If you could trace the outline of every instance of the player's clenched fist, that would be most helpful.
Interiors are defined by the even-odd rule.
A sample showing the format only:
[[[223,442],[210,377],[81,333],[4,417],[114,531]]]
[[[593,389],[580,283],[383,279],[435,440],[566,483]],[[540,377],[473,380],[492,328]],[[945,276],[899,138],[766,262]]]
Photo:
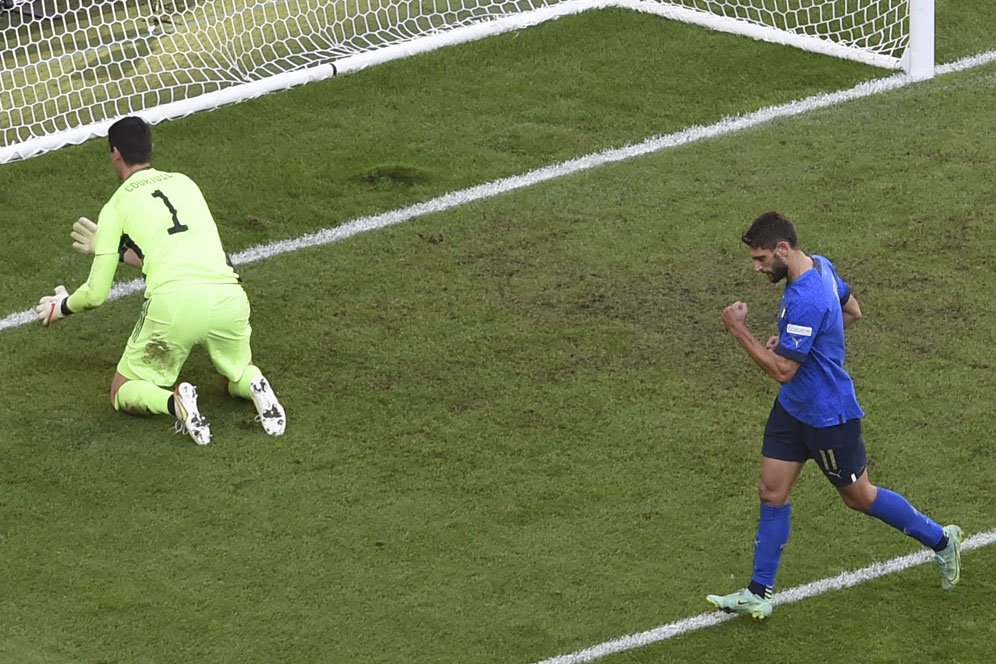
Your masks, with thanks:
[[[728,328],[738,324],[744,324],[746,320],[748,312],[748,307],[744,302],[737,301],[725,308],[723,312],[723,318]]]

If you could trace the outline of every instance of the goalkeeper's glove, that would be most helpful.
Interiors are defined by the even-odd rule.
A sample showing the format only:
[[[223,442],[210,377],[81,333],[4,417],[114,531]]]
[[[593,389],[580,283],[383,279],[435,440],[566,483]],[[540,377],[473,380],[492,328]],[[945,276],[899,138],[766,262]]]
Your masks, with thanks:
[[[55,321],[65,317],[67,314],[62,307],[69,295],[63,284],[54,288],[54,295],[42,297],[36,307],[37,318],[45,326],[49,326]]]
[[[71,235],[73,242],[72,248],[77,251],[84,254],[94,254],[94,237],[97,229],[97,225],[86,217],[80,217],[73,225],[73,229]]]

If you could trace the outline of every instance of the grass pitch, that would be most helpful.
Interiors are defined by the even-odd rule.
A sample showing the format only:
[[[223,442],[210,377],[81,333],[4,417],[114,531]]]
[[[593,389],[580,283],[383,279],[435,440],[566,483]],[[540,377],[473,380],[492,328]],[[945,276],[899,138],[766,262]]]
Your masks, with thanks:
[[[114,366],[137,313],[138,298],[125,298],[46,330],[33,326],[0,332],[0,384],[4,385],[3,480],[0,658],[15,662],[531,662],[704,612],[704,594],[738,588],[749,574],[760,432],[775,389],[724,331],[719,313],[732,299],[746,300],[757,335],[772,329],[779,290],[754,274],[737,237],[757,212],[776,206],[798,221],[804,248],[829,255],[853,286],[867,316],[849,332],[849,364],[864,407],[873,481],[905,493],[921,510],[973,533],[992,529],[994,304],[991,101],[996,75],[992,65],[884,95],[574,176],[242,269],[254,310],[255,354],[289,409],[288,434],[272,441],[251,420],[252,406],[227,398],[202,354],[194,354],[183,377],[198,384],[217,438],[205,449],[168,433],[166,421],[115,415],[105,397]],[[619,12],[604,12],[442,52],[157,127],[158,167],[186,171],[206,190],[229,250],[296,235],[564,159],[880,76],[875,70]],[[767,625],[737,621],[605,660],[707,662],[761,654],[770,661],[817,662],[844,648],[871,662],[985,662],[996,634],[990,614],[996,552],[966,552],[962,587],[945,594],[928,566],[777,610]],[[69,247],[68,227],[79,214],[94,215],[116,186],[100,141],[0,169],[8,228],[2,312],[22,310],[58,281],[77,286],[88,267]],[[915,542],[845,508],[814,469],[800,480],[779,586],[785,588],[916,550]],[[983,50],[968,31],[941,40],[941,59]]]

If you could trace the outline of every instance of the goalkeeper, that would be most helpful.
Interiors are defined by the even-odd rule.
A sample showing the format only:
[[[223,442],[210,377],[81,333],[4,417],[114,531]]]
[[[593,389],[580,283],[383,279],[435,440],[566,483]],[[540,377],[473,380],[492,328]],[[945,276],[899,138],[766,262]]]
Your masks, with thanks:
[[[196,387],[183,381],[171,390],[193,346],[205,347],[216,369],[227,378],[230,394],[252,401],[267,435],[283,435],[287,418],[268,381],[252,362],[250,346],[250,306],[239,279],[224,252],[214,219],[197,185],[183,174],[155,170],[150,164],[153,148],[151,127],[139,117],[125,117],[109,128],[110,162],[123,183],[100,212],[97,225],[83,217],[73,225],[74,249],[94,256],[88,280],[70,295],[63,286],[56,287],[54,295],[43,297],[36,309],[40,321],[47,327],[59,319],[100,306],[109,294],[119,260],[142,269],[146,278],[145,303],[121,357],[111,385],[110,398],[115,409],[135,414],[168,414],[177,418],[177,432],[186,433],[200,446],[211,441],[210,425],[198,408]]]

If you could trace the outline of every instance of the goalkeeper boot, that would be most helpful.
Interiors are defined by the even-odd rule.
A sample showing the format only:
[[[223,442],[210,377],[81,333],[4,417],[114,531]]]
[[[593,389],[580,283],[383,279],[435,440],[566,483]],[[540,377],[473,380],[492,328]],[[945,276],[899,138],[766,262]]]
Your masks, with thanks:
[[[199,445],[207,445],[212,438],[208,421],[199,411],[197,403],[197,389],[189,383],[183,382],[178,385],[174,391],[174,411],[177,419],[175,429],[178,433],[187,433]]]
[[[279,436],[284,433],[286,425],[286,417],[284,409],[277,399],[275,394],[265,377],[259,376],[250,382],[250,394],[257,412],[256,420],[260,422],[266,433],[271,436]]]
[[[943,528],[943,532],[948,539],[948,544],[945,549],[935,553],[935,558],[940,568],[942,588],[946,590],[952,590],[959,581],[960,577],[960,554],[963,536],[963,530],[956,525],[948,525]]]
[[[706,599],[711,605],[728,613],[733,613],[750,616],[756,620],[762,620],[770,616],[772,612],[772,605],[770,601],[755,594],[744,588],[736,592],[725,596],[713,595],[708,595]]]

